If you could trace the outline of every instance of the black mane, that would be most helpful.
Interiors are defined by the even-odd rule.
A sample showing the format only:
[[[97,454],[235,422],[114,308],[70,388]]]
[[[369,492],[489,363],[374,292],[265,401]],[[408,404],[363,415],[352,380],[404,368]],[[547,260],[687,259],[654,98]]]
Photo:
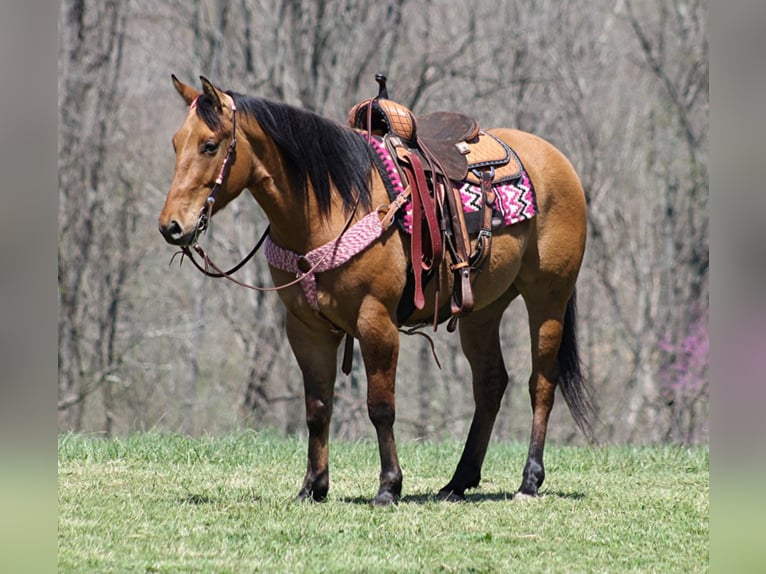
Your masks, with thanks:
[[[358,196],[363,207],[370,210],[370,173],[375,158],[373,149],[356,132],[336,122],[324,118],[313,112],[278,102],[228,92],[234,99],[238,112],[254,118],[268,136],[272,138],[281,152],[288,168],[288,173],[297,189],[306,190],[310,181],[322,214],[327,215],[331,203],[330,182],[334,183],[346,209],[351,209]],[[221,119],[207,96],[201,94],[197,103],[197,115],[215,132],[222,128]]]

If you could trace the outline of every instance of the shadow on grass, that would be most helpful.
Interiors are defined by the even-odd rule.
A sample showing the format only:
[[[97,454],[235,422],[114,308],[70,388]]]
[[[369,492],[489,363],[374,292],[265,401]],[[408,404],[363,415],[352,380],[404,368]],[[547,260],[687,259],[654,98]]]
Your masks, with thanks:
[[[221,497],[212,497],[200,494],[189,494],[179,499],[179,503],[195,506],[200,506],[210,504],[218,504],[222,502]],[[252,502],[255,503],[260,502],[260,497],[253,495],[245,495],[240,498],[240,502],[248,503]]]
[[[467,493],[465,499],[459,503],[502,502],[511,502],[515,492],[504,491],[502,492],[483,492]],[[445,502],[438,499],[437,495],[432,493],[416,493],[403,496],[399,499],[398,504],[427,504]],[[581,492],[546,491],[539,494],[540,499],[550,498],[556,498],[574,500],[581,500],[586,498],[586,494]],[[372,498],[361,497],[345,497],[338,500],[341,502],[355,504],[370,505]]]
[[[514,492],[503,491],[499,492],[468,492],[464,500],[451,502],[468,504],[486,502],[512,502]],[[403,496],[399,499],[398,504],[406,504],[421,505],[445,502],[439,499],[435,493],[416,493]],[[190,493],[179,499],[179,503],[197,506],[219,503],[219,499],[201,494]],[[544,491],[539,494],[539,499],[552,498],[579,500],[586,498],[585,494],[580,492]],[[354,497],[343,497],[338,499],[339,502],[348,504],[371,505],[372,498],[361,496]],[[241,497],[243,502],[259,502],[261,498],[252,494]]]

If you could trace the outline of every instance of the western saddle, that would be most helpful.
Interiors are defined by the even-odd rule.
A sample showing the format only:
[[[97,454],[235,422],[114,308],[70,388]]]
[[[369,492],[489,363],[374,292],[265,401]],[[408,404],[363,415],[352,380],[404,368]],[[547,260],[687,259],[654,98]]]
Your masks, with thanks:
[[[496,198],[493,185],[518,176],[522,167],[515,154],[504,142],[481,130],[476,119],[461,113],[440,111],[417,117],[406,107],[388,98],[385,75],[375,74],[380,90],[376,97],[364,100],[349,110],[348,122],[351,127],[367,133],[368,138],[375,136],[381,139],[397,165],[405,191],[392,201],[387,218],[391,219],[407,201],[411,201],[412,217],[411,262],[413,271],[408,280],[408,290],[412,290],[412,298],[404,297],[399,312],[400,322],[416,309],[422,309],[425,303],[423,287],[435,274],[436,282],[434,329],[449,316],[448,331],[454,331],[458,316],[470,313],[474,305],[470,272],[479,272],[491,250],[493,209]],[[480,187],[483,201],[481,228],[474,248],[466,224],[459,189],[464,181]],[[454,286],[448,310],[438,308],[439,292],[439,270],[447,251],[450,257],[449,268],[454,275]]]

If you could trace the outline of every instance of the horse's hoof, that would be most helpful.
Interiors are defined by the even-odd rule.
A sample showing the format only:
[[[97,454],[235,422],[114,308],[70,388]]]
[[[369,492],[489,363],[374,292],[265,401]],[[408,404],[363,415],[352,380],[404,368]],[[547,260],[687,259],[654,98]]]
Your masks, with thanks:
[[[301,503],[312,500],[310,492],[304,492],[302,491],[298,493],[298,494],[293,500],[293,502],[297,503]]]
[[[450,502],[461,502],[465,501],[465,497],[463,493],[459,493],[449,490],[440,490],[437,496],[437,500],[441,501]]]
[[[522,502],[532,500],[538,500],[538,495],[528,494],[522,493],[521,491],[517,491],[517,492],[513,494],[512,501],[520,501]]]
[[[309,502],[323,502],[326,500],[326,496],[320,496],[312,491],[308,490],[301,490],[295,498],[294,502],[298,503]]]
[[[391,492],[385,491],[383,492],[379,492],[377,496],[371,501],[371,506],[376,507],[386,507],[395,504],[396,500],[395,496]]]

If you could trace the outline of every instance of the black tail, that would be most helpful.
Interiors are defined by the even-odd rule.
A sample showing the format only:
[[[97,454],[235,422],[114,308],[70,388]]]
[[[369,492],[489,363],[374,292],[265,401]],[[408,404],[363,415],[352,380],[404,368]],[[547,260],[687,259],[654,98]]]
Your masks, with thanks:
[[[597,443],[593,429],[593,425],[597,417],[592,391],[583,373],[583,367],[579,356],[576,333],[576,317],[577,313],[576,294],[574,290],[566,308],[562,338],[558,354],[559,376],[558,384],[575,422],[591,443]]]

